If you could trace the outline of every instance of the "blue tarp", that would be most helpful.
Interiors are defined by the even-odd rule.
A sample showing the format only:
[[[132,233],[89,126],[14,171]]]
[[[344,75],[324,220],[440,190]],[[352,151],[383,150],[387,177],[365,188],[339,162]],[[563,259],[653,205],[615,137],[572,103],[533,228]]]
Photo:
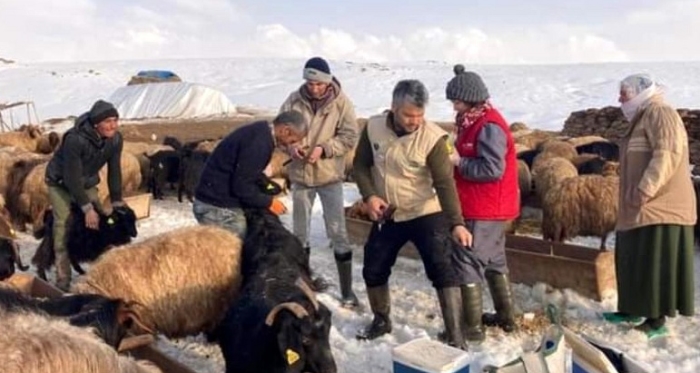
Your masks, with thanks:
[[[165,79],[172,77],[177,77],[177,75],[170,71],[164,70],[147,70],[145,71],[140,71],[137,75],[137,76],[144,77],[152,77],[156,78]]]

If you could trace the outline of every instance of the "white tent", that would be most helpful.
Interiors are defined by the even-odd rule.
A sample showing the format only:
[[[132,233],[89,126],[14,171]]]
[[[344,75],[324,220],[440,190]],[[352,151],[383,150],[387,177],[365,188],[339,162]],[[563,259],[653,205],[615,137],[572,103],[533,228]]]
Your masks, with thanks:
[[[223,93],[213,88],[199,84],[184,82],[160,82],[125,86],[118,89],[110,96],[109,101],[114,104],[122,119],[167,118],[190,118],[232,115],[236,113],[236,108]]]

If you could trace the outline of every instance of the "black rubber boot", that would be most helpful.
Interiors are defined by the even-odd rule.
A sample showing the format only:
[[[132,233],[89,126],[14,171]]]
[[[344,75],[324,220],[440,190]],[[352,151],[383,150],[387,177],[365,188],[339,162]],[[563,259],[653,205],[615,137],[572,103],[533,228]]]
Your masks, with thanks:
[[[467,342],[476,343],[483,342],[485,338],[484,329],[482,323],[483,301],[482,294],[483,292],[481,284],[473,283],[461,287],[461,293],[463,305],[463,321],[462,332]]]
[[[344,254],[335,254],[335,259],[338,272],[339,283],[341,292],[341,305],[345,308],[356,308],[359,304],[358,299],[352,289],[352,251]]]
[[[489,326],[497,326],[509,333],[518,329],[514,319],[514,306],[511,289],[508,276],[505,274],[487,270],[485,275],[494,305],[496,313],[483,313],[482,318],[483,324]]]
[[[440,306],[445,327],[445,333],[443,334],[444,342],[451,346],[466,350],[465,339],[462,332],[463,313],[462,306],[462,294],[459,287],[451,287],[447,288],[438,289],[437,292]]]
[[[374,318],[371,324],[356,335],[356,338],[362,340],[371,340],[379,337],[392,331],[392,326],[389,314],[390,314],[390,294],[388,284],[375,287],[368,287],[367,290],[370,306],[374,314]]]

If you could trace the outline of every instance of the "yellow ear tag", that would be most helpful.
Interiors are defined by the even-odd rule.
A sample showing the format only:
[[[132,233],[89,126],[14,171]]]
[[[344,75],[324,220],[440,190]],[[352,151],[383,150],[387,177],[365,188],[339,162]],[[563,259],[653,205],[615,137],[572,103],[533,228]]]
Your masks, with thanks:
[[[110,217],[107,221],[107,222],[109,225],[113,225],[114,224],[114,220],[111,218]]]
[[[267,190],[273,190],[275,188],[273,184],[268,184],[267,186]]]
[[[446,142],[446,143],[448,154],[452,154],[453,153],[455,149],[454,148],[450,142]]]
[[[286,349],[286,354],[288,365],[292,365],[299,360],[300,357],[299,356],[296,352],[290,349]]]

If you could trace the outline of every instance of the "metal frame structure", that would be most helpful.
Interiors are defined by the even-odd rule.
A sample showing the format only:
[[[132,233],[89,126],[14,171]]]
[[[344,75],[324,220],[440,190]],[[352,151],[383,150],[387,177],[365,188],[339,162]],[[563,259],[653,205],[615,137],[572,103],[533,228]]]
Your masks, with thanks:
[[[34,124],[39,124],[40,122],[35,106],[33,101],[18,101],[20,102],[4,103],[0,103],[0,131],[3,132],[8,131],[12,131],[16,130],[15,125],[15,121],[12,109],[21,106],[26,106],[27,116],[27,120],[26,124],[32,124],[31,112],[33,112],[35,120]],[[9,119],[9,123],[3,115],[3,111],[9,111],[9,115],[5,116]]]

